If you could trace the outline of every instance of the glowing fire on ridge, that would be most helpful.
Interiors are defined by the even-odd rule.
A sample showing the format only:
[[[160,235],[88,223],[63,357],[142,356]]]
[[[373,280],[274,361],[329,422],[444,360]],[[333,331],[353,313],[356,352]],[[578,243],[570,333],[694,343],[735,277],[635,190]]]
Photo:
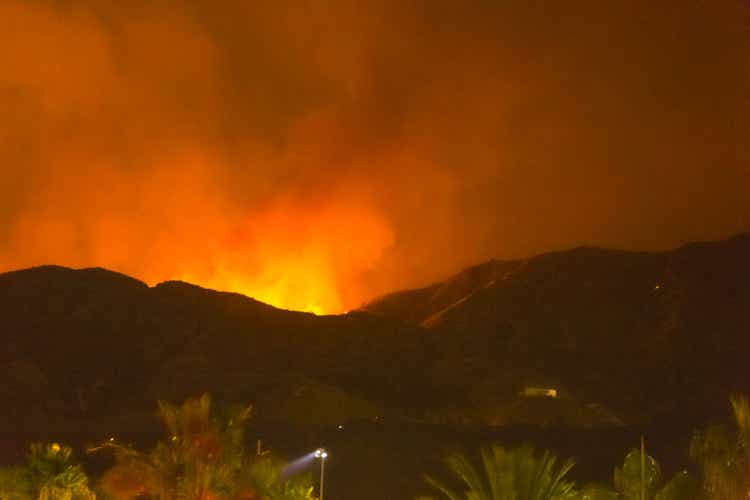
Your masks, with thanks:
[[[213,289],[240,293],[280,308],[313,312],[317,314],[341,312],[367,299],[356,292],[358,276],[375,267],[384,250],[393,243],[392,230],[383,216],[361,197],[333,196],[329,199],[276,198],[273,202],[240,213],[223,204],[200,169],[180,164],[179,176],[171,169],[163,169],[145,182],[116,175],[104,181],[121,189],[110,191],[85,190],[76,204],[65,203],[67,195],[74,187],[61,176],[42,197],[51,208],[30,212],[11,227],[11,238],[24,252],[0,254],[0,268],[7,270],[52,263],[78,268],[98,266],[128,274],[152,285],[165,280],[180,280]],[[171,184],[173,192],[165,194],[159,188]],[[186,216],[186,207],[201,207]],[[92,205],[100,208],[94,215],[87,209]]]
[[[335,202],[306,204],[283,202],[263,212],[250,215],[243,223],[231,229],[220,244],[206,255],[207,266],[190,258],[167,276],[157,268],[148,273],[147,281],[152,283],[166,279],[177,279],[213,289],[240,293],[277,307],[321,314],[342,312],[353,303],[347,288],[358,274],[373,267],[385,248],[392,243],[392,233],[385,220],[360,202],[340,200]],[[355,297],[354,301],[361,301],[366,297]],[[172,251],[178,260],[181,253]]]

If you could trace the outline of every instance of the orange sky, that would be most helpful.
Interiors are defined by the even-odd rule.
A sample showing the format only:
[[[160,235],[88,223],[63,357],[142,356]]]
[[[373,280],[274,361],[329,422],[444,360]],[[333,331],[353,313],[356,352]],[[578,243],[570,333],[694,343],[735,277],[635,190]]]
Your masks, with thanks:
[[[0,0],[0,271],[48,263],[78,267],[104,266],[153,283],[180,278],[208,287],[238,291],[282,307],[323,312],[345,311],[385,291],[424,284],[489,257],[512,258],[583,244],[649,249],[668,248],[692,239],[718,238],[750,228],[750,48],[748,3],[738,0],[703,2],[632,0],[563,2],[479,0],[475,2],[331,1],[289,2],[135,1],[122,4],[99,0]]]

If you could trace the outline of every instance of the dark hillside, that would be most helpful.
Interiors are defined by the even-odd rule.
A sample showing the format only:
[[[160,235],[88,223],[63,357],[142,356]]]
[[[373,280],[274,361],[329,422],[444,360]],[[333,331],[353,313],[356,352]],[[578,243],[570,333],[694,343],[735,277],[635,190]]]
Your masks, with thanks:
[[[727,395],[734,390],[750,391],[750,234],[721,242],[692,244],[668,253],[639,253],[583,248],[512,262],[493,261],[470,268],[448,281],[415,291],[397,292],[347,315],[324,316],[281,310],[237,294],[218,292],[179,282],[167,282],[151,288],[127,276],[100,269],[73,270],[49,265],[0,275],[0,393],[3,403],[0,460],[17,461],[28,440],[64,440],[79,445],[113,434],[144,447],[159,435],[152,416],[156,399],[178,400],[207,390],[222,404],[249,401],[256,404],[255,432],[269,445],[293,458],[323,443],[332,448],[330,491],[335,498],[354,498],[366,483],[364,498],[409,498],[423,490],[422,472],[439,469],[439,459],[446,449],[470,449],[494,439],[513,444],[527,442],[581,459],[576,472],[581,480],[607,480],[622,455],[645,433],[650,446],[671,467],[682,466],[691,429],[727,412]],[[527,386],[556,388],[558,398],[532,398],[518,394]]]
[[[179,282],[166,282],[152,288],[130,277],[100,269],[74,270],[51,266],[0,274],[0,395],[8,405],[0,418],[10,425],[33,426],[38,421],[105,418],[152,410],[156,398],[179,399],[207,390],[226,401],[264,401],[269,414],[288,415],[293,407],[303,416],[316,397],[336,402],[334,415],[318,415],[321,420],[356,418],[378,407],[389,418],[436,423],[510,423],[555,422],[583,426],[668,420],[671,416],[696,421],[724,412],[727,393],[750,388],[748,357],[750,350],[750,234],[721,242],[689,245],[672,252],[642,253],[583,248],[512,262],[494,261],[468,269],[449,280],[424,289],[395,293],[350,314],[329,317],[281,310],[237,294],[218,292]],[[519,391],[530,385],[556,387],[565,401],[545,406],[544,415],[532,414],[538,406],[519,402]]]
[[[341,316],[317,317],[311,314],[280,310],[238,294],[217,292],[175,281],[151,287],[122,275],[98,269],[73,270],[49,266],[0,275],[0,353],[3,373],[0,390],[9,406],[1,418],[22,424],[50,415],[62,418],[96,417],[126,411],[151,410],[157,398],[179,399],[205,390],[233,400],[256,400],[270,387],[291,383],[299,373],[393,404],[424,394],[428,387],[414,385],[402,372],[410,366],[407,361],[426,355],[425,330],[360,313]]]
[[[436,283],[424,288],[391,293],[365,304],[362,309],[375,314],[400,318],[407,322],[417,324],[424,322],[433,316],[459,303],[478,291],[490,285],[499,279],[504,279],[523,265],[523,261],[502,261],[492,260],[487,262],[471,267],[443,282]]]
[[[492,262],[471,269],[481,275],[448,307],[434,302],[434,292],[466,280],[463,273],[426,289],[398,292],[364,307],[366,311],[417,322],[442,333],[443,344],[454,344],[445,352],[461,352],[461,364],[451,366],[445,380],[475,380],[476,400],[488,401],[505,392],[506,398],[531,381],[560,387],[583,401],[602,402],[625,416],[638,419],[661,413],[714,412],[706,407],[712,400],[721,406],[727,391],[745,389],[750,385],[750,315],[750,234],[744,234],[723,242],[692,244],[671,252],[643,253],[584,248],[541,255],[518,264],[500,276]],[[422,312],[417,317],[400,315],[399,300]],[[494,375],[502,369],[502,378]]]

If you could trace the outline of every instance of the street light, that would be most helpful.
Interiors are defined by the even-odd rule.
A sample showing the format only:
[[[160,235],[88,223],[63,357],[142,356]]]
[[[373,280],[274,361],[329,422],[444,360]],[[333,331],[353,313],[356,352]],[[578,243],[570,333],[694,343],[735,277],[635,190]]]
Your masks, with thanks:
[[[324,500],[324,477],[325,459],[327,458],[328,454],[325,449],[320,448],[315,451],[314,456],[321,459],[320,483],[320,487],[319,489],[320,493],[319,500]]]

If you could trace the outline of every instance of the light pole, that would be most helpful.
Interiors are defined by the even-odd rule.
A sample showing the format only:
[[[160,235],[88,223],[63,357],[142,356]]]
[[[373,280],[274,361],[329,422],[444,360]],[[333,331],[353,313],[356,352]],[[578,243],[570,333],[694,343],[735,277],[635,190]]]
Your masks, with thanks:
[[[319,490],[320,494],[319,499],[324,500],[324,481],[325,459],[327,458],[328,454],[325,449],[320,448],[315,451],[315,457],[320,458],[321,462],[320,479],[320,486]]]

